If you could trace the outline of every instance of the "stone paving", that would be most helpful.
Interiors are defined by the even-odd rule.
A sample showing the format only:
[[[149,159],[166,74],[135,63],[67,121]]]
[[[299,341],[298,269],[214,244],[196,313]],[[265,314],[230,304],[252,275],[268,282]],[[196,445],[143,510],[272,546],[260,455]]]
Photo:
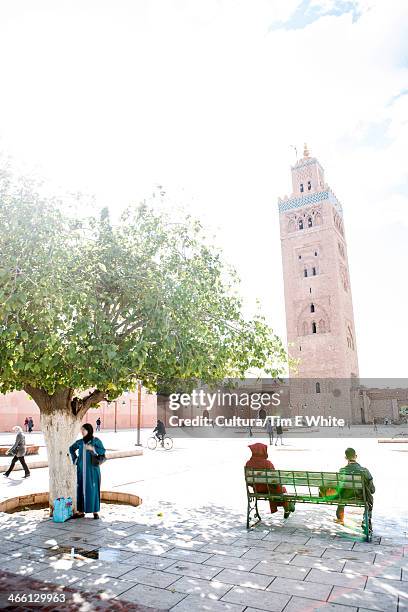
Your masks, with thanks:
[[[99,522],[89,518],[56,524],[48,519],[44,509],[0,516],[0,562],[2,569],[33,578],[49,585],[63,585],[77,593],[95,593],[104,601],[126,602],[174,612],[226,611],[237,612],[294,612],[319,610],[335,612],[363,612],[369,610],[400,612],[408,610],[408,540],[397,520],[376,525],[372,544],[364,543],[360,527],[361,511],[346,509],[346,527],[341,528],[333,523],[333,508],[300,506],[284,523],[280,511],[272,517],[263,510],[264,521],[248,532],[245,527],[245,515],[239,510],[213,504],[194,508],[162,502],[133,508],[103,505]]]
[[[48,520],[42,511],[0,516],[0,568],[40,581],[45,587],[71,589],[81,597],[94,593],[103,602],[124,602],[175,611],[226,610],[252,612],[262,610],[290,612],[320,610],[338,612],[377,610],[407,612],[408,558],[408,488],[404,487],[408,466],[408,444],[380,444],[374,439],[350,439],[341,431],[338,439],[285,439],[284,447],[269,447],[270,458],[278,469],[338,469],[344,462],[344,449],[351,444],[356,448],[363,464],[370,468],[376,485],[374,508],[374,539],[370,545],[361,540],[361,510],[347,510],[345,529],[333,524],[334,508],[298,505],[295,513],[284,523],[281,511],[271,517],[265,504],[260,508],[264,521],[249,533],[245,527],[246,494],[243,479],[243,465],[250,455],[247,445],[266,438],[243,438],[227,440],[175,439],[173,450],[145,451],[144,456],[110,461],[102,467],[102,489],[138,494],[144,499],[140,508],[103,506],[100,521],[85,519],[58,525]],[[0,480],[0,499],[48,489],[48,469],[36,469],[29,480],[23,480],[18,472]],[[102,432],[101,436],[108,448],[129,448],[134,441],[134,432],[113,433]],[[71,556],[71,547],[91,551],[99,550],[99,559]]]

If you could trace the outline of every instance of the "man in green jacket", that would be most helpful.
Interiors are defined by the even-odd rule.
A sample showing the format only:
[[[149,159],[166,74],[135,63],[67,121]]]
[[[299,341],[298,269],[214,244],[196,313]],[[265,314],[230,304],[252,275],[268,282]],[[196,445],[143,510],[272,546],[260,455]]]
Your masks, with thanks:
[[[339,470],[340,473],[351,474],[361,474],[364,476],[365,494],[368,505],[368,511],[369,531],[372,531],[372,526],[371,522],[373,503],[373,495],[375,492],[375,488],[372,476],[368,469],[361,466],[357,461],[357,456],[356,451],[352,448],[347,448],[345,452],[345,457],[347,461],[347,465]],[[344,524],[344,505],[338,505],[337,509],[335,523]],[[340,497],[346,498],[354,495],[354,491],[351,489],[343,489],[338,492]],[[365,528],[365,523],[363,519],[362,527]]]

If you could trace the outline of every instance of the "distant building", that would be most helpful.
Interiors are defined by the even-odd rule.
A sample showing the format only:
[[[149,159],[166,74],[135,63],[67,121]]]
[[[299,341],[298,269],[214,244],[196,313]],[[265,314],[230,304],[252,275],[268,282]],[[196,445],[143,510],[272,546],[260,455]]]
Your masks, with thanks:
[[[114,429],[116,424],[116,429],[132,429],[137,427],[137,393],[129,393],[110,403],[101,402],[98,408],[89,409],[82,422],[89,422],[95,427],[97,418],[101,417],[101,429]],[[25,417],[32,417],[34,421],[34,430],[40,430],[40,412],[35,402],[29,398],[25,392],[21,391],[0,395],[0,432],[10,432],[15,424],[24,427]],[[141,406],[141,427],[151,427],[156,423],[157,415],[157,409],[156,396],[148,394],[143,391]]]
[[[180,405],[176,412],[169,409],[167,398],[159,397],[158,414],[168,427],[171,423],[171,417],[176,414],[181,419],[192,419],[196,417],[213,421],[219,416],[228,415],[263,419],[267,416],[293,417],[298,416],[318,416],[343,418],[346,422],[368,424],[385,421],[405,422],[408,417],[408,388],[387,388],[388,380],[382,381],[384,389],[373,380],[360,380],[349,268],[342,206],[332,190],[325,181],[323,168],[318,160],[310,155],[306,145],[302,156],[291,169],[293,193],[278,201],[286,314],[287,334],[290,356],[299,364],[290,373],[290,379],[285,381],[249,380],[239,386],[239,393],[272,393],[279,390],[281,398],[280,406],[252,408],[232,404],[227,408],[216,402],[210,411],[206,405]]]
[[[342,206],[325,180],[323,167],[315,157],[311,157],[305,144],[303,156],[291,169],[292,179],[292,193],[278,202],[282,256],[287,332],[289,355],[296,360],[298,365],[290,374],[289,413],[304,415],[320,414],[342,418],[351,423],[371,423],[375,420],[381,421],[388,417],[391,421],[405,420],[404,406],[408,397],[407,389],[370,389],[359,380],[358,358],[347,250]]]
[[[279,211],[288,342],[291,356],[299,360],[298,372],[294,375],[300,378],[355,378],[359,375],[356,339],[342,207],[330,187],[325,183],[324,170],[316,158],[310,156],[305,145],[304,156],[292,168],[292,194],[279,202]]]

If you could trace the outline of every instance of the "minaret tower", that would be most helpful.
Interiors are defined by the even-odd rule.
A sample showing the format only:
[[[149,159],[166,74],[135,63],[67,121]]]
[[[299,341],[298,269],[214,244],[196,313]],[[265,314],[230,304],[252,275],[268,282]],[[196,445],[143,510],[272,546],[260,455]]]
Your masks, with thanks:
[[[310,155],[306,144],[303,155],[291,169],[292,177],[292,194],[279,202],[280,227],[285,297],[287,329],[289,352],[299,363],[295,377],[314,380],[358,377],[358,362],[352,301],[342,207],[331,189],[325,182],[323,169],[318,160]],[[320,393],[320,382],[317,387]]]

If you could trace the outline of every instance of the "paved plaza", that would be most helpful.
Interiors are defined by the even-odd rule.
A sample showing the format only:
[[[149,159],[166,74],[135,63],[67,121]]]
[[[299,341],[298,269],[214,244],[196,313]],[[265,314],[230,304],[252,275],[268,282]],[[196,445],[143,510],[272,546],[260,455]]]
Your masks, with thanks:
[[[263,522],[249,532],[245,529],[246,497],[243,481],[243,465],[249,457],[248,443],[267,440],[261,437],[230,439],[175,439],[174,450],[145,451],[143,456],[111,460],[104,464],[102,489],[135,493],[144,498],[141,507],[102,505],[100,522],[89,518],[57,525],[49,520],[44,509],[0,516],[0,563],[3,570],[30,577],[45,584],[67,586],[74,594],[93,593],[106,603],[113,600],[177,612],[190,611],[310,611],[353,612],[371,610],[402,612],[408,610],[408,499],[405,485],[408,468],[408,443],[380,444],[374,439],[349,439],[344,431],[341,438],[331,439],[287,438],[283,447],[271,447],[270,457],[276,468],[336,470],[342,465],[345,446],[352,445],[357,449],[361,463],[371,469],[376,486],[373,520],[373,543],[364,542],[360,526],[361,510],[346,509],[346,524],[343,528],[333,523],[334,507],[300,505],[286,522],[281,511],[271,517],[266,504],[260,504]],[[46,490],[47,469],[36,469],[27,481],[21,480],[22,473],[14,472],[11,480],[1,482],[1,497]],[[101,433],[101,439],[111,447],[120,440],[120,446],[130,446],[134,433]]]

